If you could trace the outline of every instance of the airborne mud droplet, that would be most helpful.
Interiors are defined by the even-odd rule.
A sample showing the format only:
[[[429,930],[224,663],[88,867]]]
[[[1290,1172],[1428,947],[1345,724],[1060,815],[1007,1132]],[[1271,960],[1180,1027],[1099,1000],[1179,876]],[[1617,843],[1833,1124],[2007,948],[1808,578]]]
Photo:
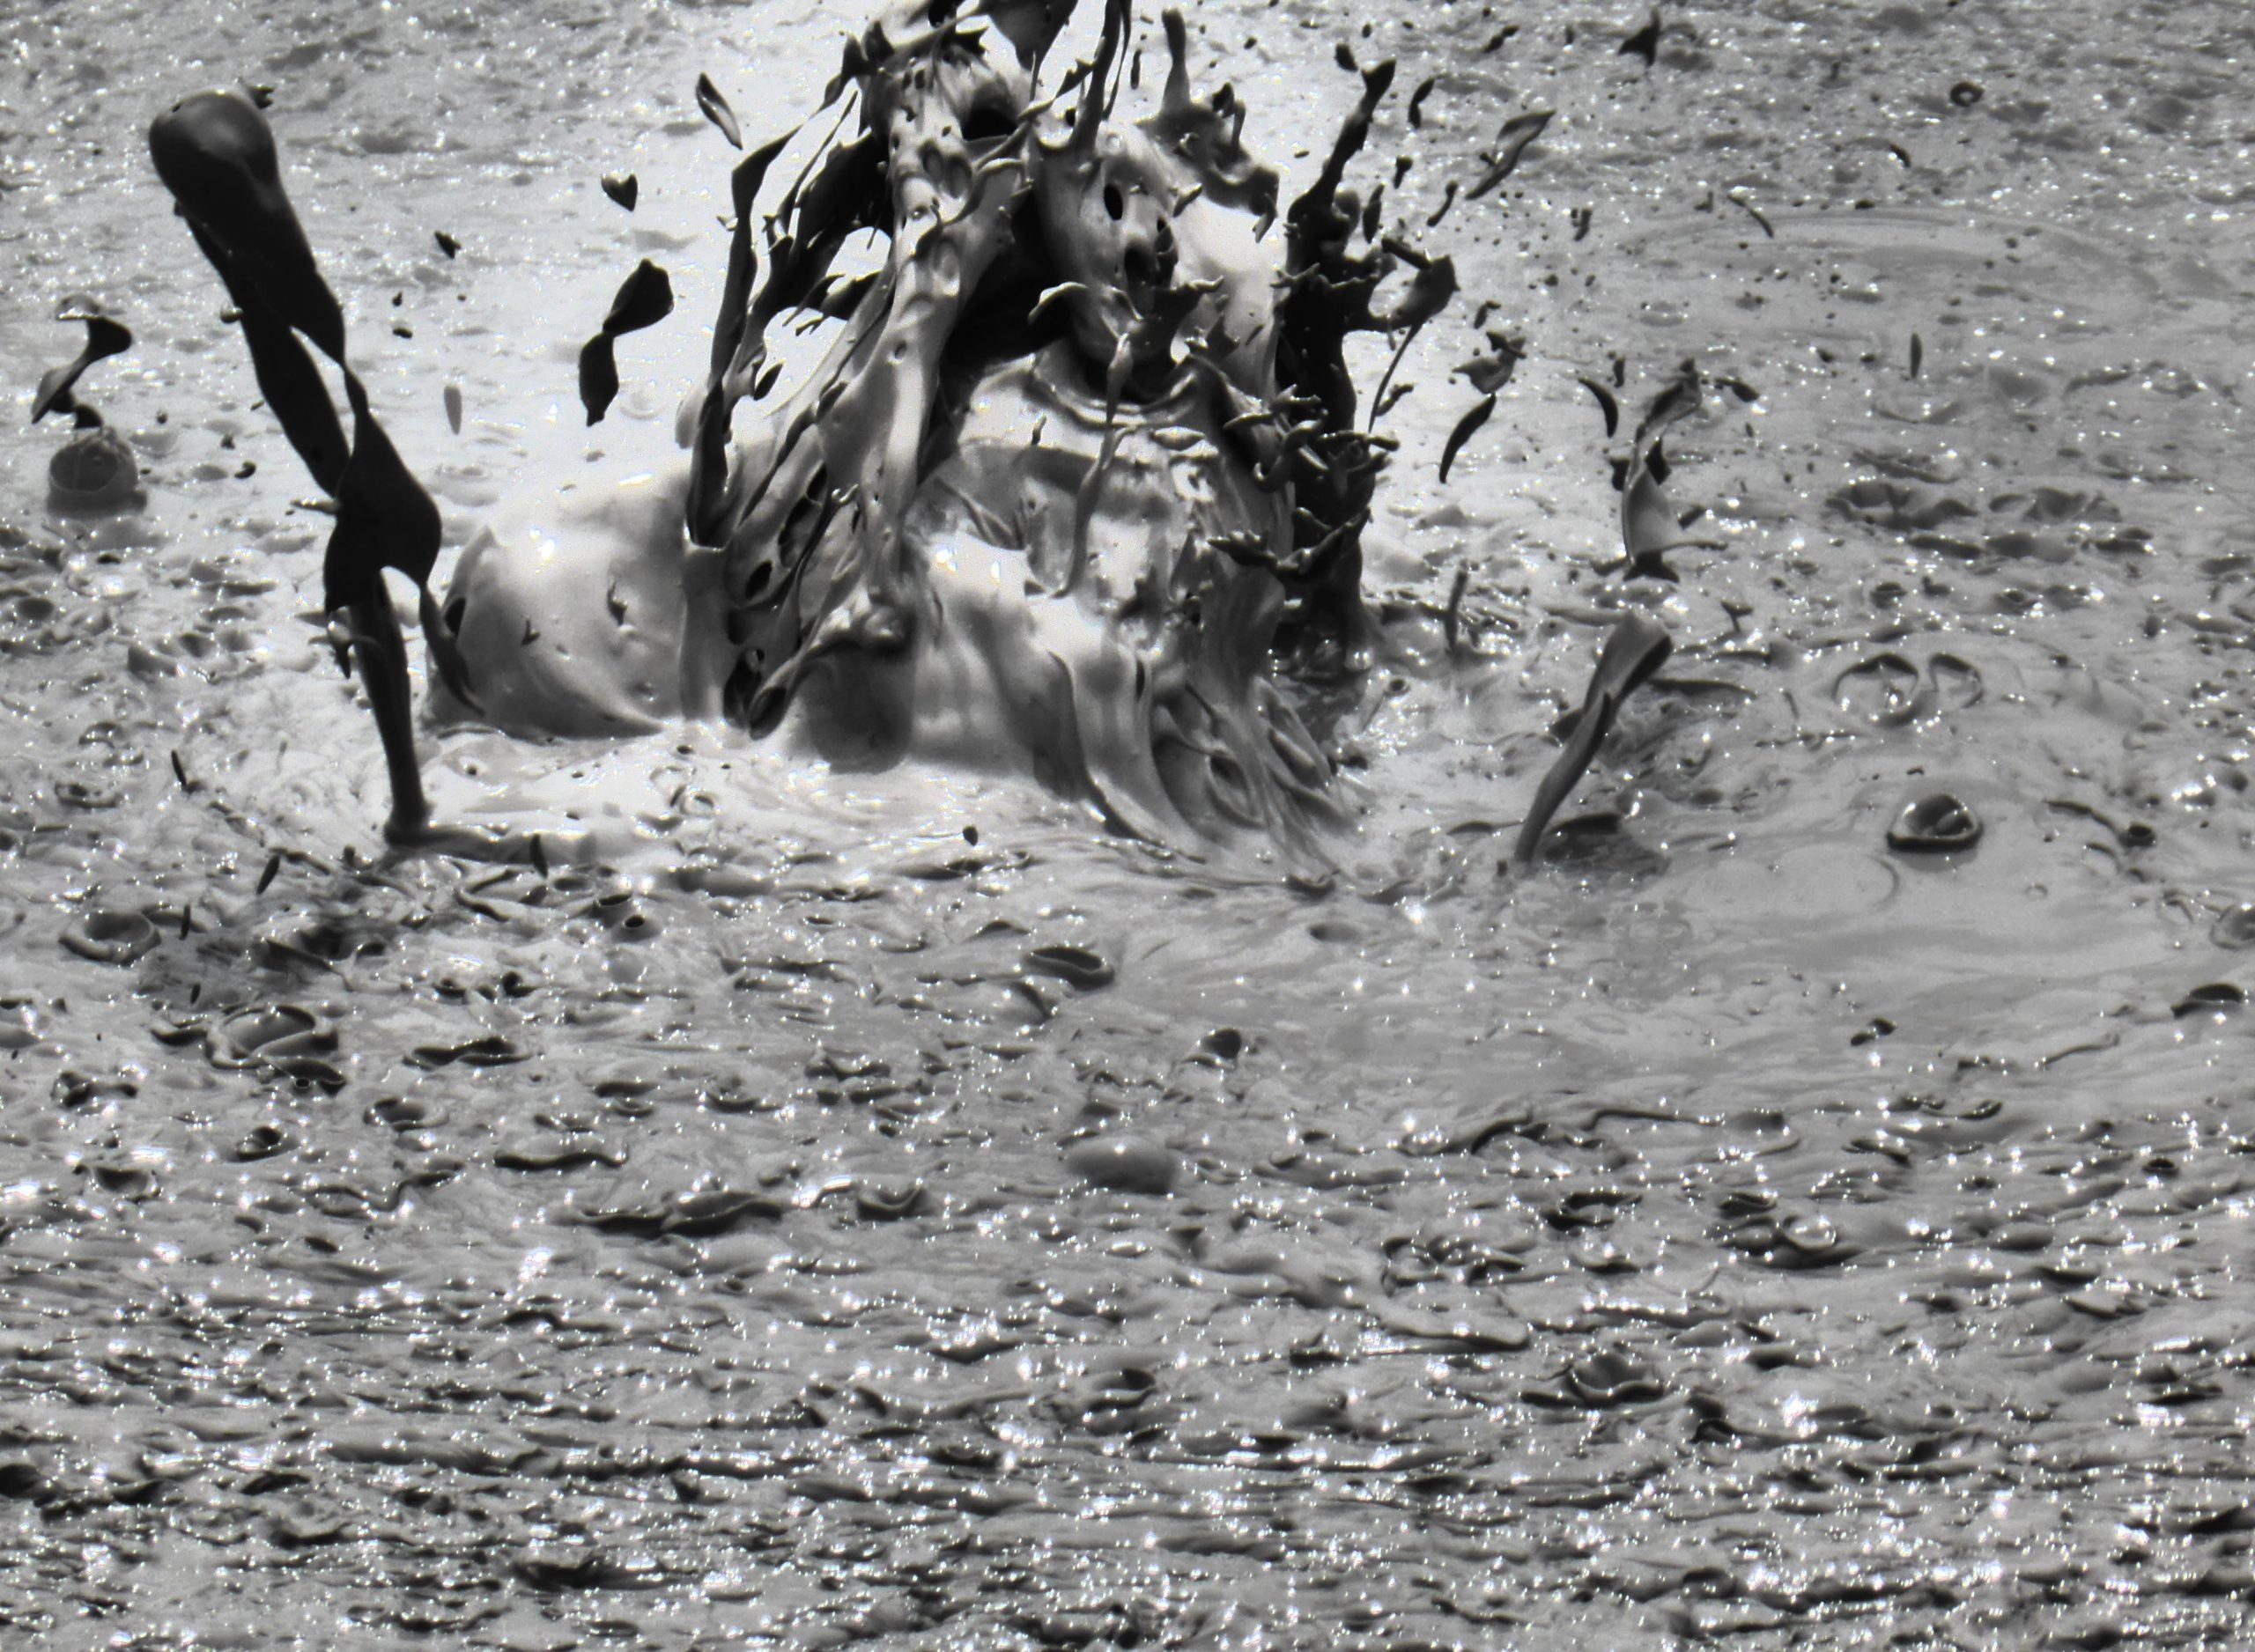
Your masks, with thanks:
[[[65,413],[78,412],[80,405],[73,397],[73,386],[93,363],[131,349],[134,340],[130,330],[115,320],[80,306],[66,304],[58,320],[83,321],[88,334],[83,349],[70,363],[44,373],[37,385],[31,413],[32,422],[37,423],[51,411]]]
[[[1527,148],[1541,136],[1555,114],[1551,110],[1533,111],[1510,118],[1497,136],[1496,157],[1465,193],[1468,200],[1476,200],[1484,196],[1512,174]]]
[[[614,350],[616,337],[655,325],[671,312],[675,300],[667,270],[646,259],[640,262],[617,290],[599,332],[587,342],[579,356],[578,387],[589,426],[600,423],[620,389]]]
[[[699,110],[721,132],[731,146],[740,150],[743,147],[742,135],[736,115],[728,102],[707,75],[700,73],[695,86],[695,97]]]
[[[1492,392],[1463,415],[1452,430],[1443,449],[1439,463],[1438,478],[1445,483],[1453,461],[1471,437],[1483,426],[1494,411],[1498,398]]]

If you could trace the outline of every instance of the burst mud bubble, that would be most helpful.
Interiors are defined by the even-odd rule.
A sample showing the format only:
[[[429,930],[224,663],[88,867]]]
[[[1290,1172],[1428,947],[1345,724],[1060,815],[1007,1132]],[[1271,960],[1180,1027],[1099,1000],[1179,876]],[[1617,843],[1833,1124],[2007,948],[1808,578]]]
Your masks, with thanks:
[[[1448,262],[1357,235],[1363,209],[1341,181],[1392,77],[1378,69],[1316,183],[1284,213],[1281,253],[1262,244],[1280,210],[1279,177],[1241,143],[1246,109],[1230,89],[1196,92],[1180,18],[1165,19],[1172,68],[1152,113],[1123,114],[1128,7],[1107,4],[1097,55],[1045,91],[1041,71],[1072,3],[913,6],[888,15],[852,44],[830,93],[838,121],[755,241],[753,206],[783,139],[738,163],[734,239],[708,379],[682,410],[689,460],[669,476],[579,504],[543,495],[504,508],[463,555],[442,610],[469,668],[477,712],[512,730],[588,735],[648,730],[675,718],[720,719],[853,768],[916,757],[1031,776],[1095,807],[1113,827],[1164,844],[1269,843],[1312,860],[1353,813],[1344,784],[1273,674],[1280,641],[1348,652],[1370,636],[1359,588],[1359,537],[1388,444],[1358,429],[1342,344],[1349,330],[1414,331],[1454,291]],[[827,318],[843,324],[813,372],[737,438],[734,413],[773,387],[771,334]],[[1416,272],[1392,310],[1371,307],[1381,280],[1405,265]],[[842,255],[874,233],[884,247],[875,268],[847,274]]]

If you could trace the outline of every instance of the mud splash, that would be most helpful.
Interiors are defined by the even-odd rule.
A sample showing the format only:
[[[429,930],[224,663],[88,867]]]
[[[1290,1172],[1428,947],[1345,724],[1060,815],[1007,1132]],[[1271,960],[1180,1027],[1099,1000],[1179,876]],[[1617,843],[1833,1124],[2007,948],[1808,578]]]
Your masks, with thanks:
[[[83,384],[141,468],[145,508],[98,520],[43,511],[54,418],[0,454],[0,1639],[94,1647],[1046,1646],[2236,1645],[2251,1603],[2248,995],[2255,515],[2238,485],[2255,297],[2240,80],[2255,41],[2242,7],[1988,9],[1719,4],[1650,8],[1376,6],[1349,33],[1335,7],[1213,0],[1188,18],[1193,49],[1246,89],[1246,141],[1304,192],[1377,59],[1401,63],[1349,185],[1386,184],[1382,228],[1445,231],[1468,294],[1402,357],[1401,445],[1364,535],[1364,591],[1392,646],[1335,724],[1339,766],[1370,785],[1357,873],[1321,896],[1135,848],[1034,786],[916,765],[848,773],[703,726],[543,744],[467,726],[418,735],[435,808],[533,827],[542,859],[385,855],[382,763],[318,623],[327,516],[290,505],[299,468],[144,164],[143,130],[186,84],[260,82],[373,400],[441,508],[447,564],[521,477],[659,474],[726,275],[721,144],[690,91],[706,72],[743,112],[814,107],[837,57],[831,18],[721,9],[219,7],[203,63],[176,61],[177,7],[41,9],[0,109],[0,237],[21,273],[0,328],[20,415],[82,332],[52,317],[89,294],[137,337]],[[1665,623],[1675,652],[1628,704],[1533,868],[1496,873],[1605,639],[1632,612]],[[1618,567],[1637,415],[1695,352],[1716,394],[1666,434],[1666,490],[1674,583]],[[642,258],[673,271],[676,317],[616,341],[621,392],[591,431],[575,393],[576,351]],[[1946,793],[1983,827],[1970,847],[1890,848],[1906,808]],[[1553,118],[1495,191],[1468,197],[1538,110]],[[1453,428],[1491,394],[1494,405],[1436,481]],[[1385,341],[1360,339],[1349,365],[1374,390]],[[599,184],[634,173],[631,217]]]
[[[907,6],[854,38],[815,119],[831,126],[757,233],[756,202],[789,133],[748,155],[732,178],[735,225],[707,381],[681,416],[687,472],[654,490],[656,512],[552,527],[545,507],[471,549],[447,603],[486,712],[510,726],[615,733],[673,716],[721,718],[761,735],[794,716],[795,743],[841,768],[919,758],[1033,775],[1133,835],[1187,849],[1247,836],[1315,866],[1350,813],[1330,762],[1271,674],[1280,622],[1344,649],[1366,644],[1359,540],[1389,442],[1365,431],[1342,350],[1353,331],[1393,333],[1404,347],[1453,294],[1453,268],[1375,230],[1343,177],[1394,76],[1375,69],[1323,172],[1288,210],[1281,254],[1258,243],[1279,215],[1279,178],[1242,144],[1246,111],[1233,90],[1196,94],[1183,18],[1166,16],[1167,74],[1154,109],[1127,117],[1128,6],[1106,4],[1095,55],[1046,91],[1039,72],[1074,8]],[[780,371],[772,336],[833,321],[829,350],[740,444],[730,440],[739,404],[765,398]],[[1377,307],[1379,285],[1404,263],[1416,274],[1394,306]],[[840,269],[857,245],[872,268]],[[678,506],[691,545],[665,526]]]

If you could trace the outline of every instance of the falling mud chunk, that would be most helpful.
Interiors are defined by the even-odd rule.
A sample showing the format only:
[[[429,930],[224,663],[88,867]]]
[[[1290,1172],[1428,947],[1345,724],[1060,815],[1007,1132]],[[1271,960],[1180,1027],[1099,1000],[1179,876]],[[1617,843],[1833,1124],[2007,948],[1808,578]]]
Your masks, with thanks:
[[[1423,129],[1423,106],[1437,85],[1438,77],[1429,77],[1415,89],[1407,105],[1405,119],[1411,130]]]
[[[639,181],[634,173],[607,173],[601,178],[600,184],[603,193],[613,202],[630,213],[634,211],[639,199]]]
[[[1445,651],[1453,657],[1458,653],[1460,645],[1461,608],[1470,580],[1470,569],[1460,564],[1453,575],[1450,594],[1444,609],[1442,623]]]
[[[1908,358],[1908,377],[1915,380],[1920,376],[1924,356],[1924,346],[1920,336],[1915,331],[1910,335]]]
[[[1682,530],[1704,513],[1704,508],[1679,513],[1665,490],[1671,470],[1664,451],[1664,432],[1701,409],[1704,381],[1693,361],[1686,360],[1648,406],[1635,432],[1632,455],[1625,464],[1617,461],[1616,481],[1623,491],[1621,521],[1624,563],[1629,578],[1647,577],[1675,582],[1678,576],[1664,559],[1665,553],[1676,549],[1725,550],[1722,540],[1687,537]]]
[[[1664,560],[1665,553],[1686,543],[1680,535],[1678,514],[1664,490],[1667,468],[1661,443],[1654,441],[1631,464],[1623,480],[1621,527],[1628,578],[1647,577],[1673,581],[1678,577]]]
[[[72,391],[79,378],[93,363],[131,349],[134,340],[130,330],[82,301],[66,302],[58,312],[57,320],[83,321],[87,330],[86,342],[73,360],[42,375],[38,384],[30,417],[36,424],[50,412],[74,413],[80,409]]]
[[[1476,391],[1492,395],[1510,381],[1519,364],[1525,358],[1527,349],[1525,339],[1492,330],[1485,334],[1490,350],[1460,365],[1456,371],[1463,375]]]
[[[1673,649],[1672,640],[1660,623],[1642,615],[1624,615],[1608,638],[1593,673],[1573,729],[1563,750],[1538,787],[1513,849],[1513,859],[1523,866],[1534,861],[1553,816],[1587,770],[1629,695],[1657,672]]]
[[[156,948],[161,938],[156,926],[148,917],[137,911],[98,909],[76,917],[61,934],[62,944],[69,950],[92,962],[128,966]]]
[[[654,326],[671,313],[675,301],[668,271],[646,259],[641,262],[619,287],[603,322],[602,330],[615,336]]]
[[[443,387],[442,399],[445,412],[451,432],[459,436],[462,429],[463,408],[462,393],[458,385],[448,383]]]
[[[591,426],[602,422],[620,388],[611,336],[599,332],[582,347],[578,364],[578,390],[585,409],[587,424]]]
[[[743,146],[740,128],[733,109],[707,74],[700,74],[695,86],[695,97],[699,110],[721,132],[732,147],[741,150]]]
[[[1469,439],[1483,426],[1495,409],[1498,397],[1491,392],[1460,417],[1446,439],[1439,462],[1438,480],[1445,484],[1453,461]]]
[[[1467,190],[1465,199],[1476,200],[1484,196],[1512,174],[1527,147],[1542,134],[1554,116],[1554,111],[1543,110],[1521,114],[1508,120],[1498,132],[1497,153],[1475,182]]]
[[[456,258],[462,245],[454,236],[444,231],[435,231],[434,242],[445,257],[451,261]]]
[[[619,336],[651,327],[670,313],[675,302],[668,271],[646,259],[640,262],[618,289],[599,332],[584,345],[579,359],[579,388],[590,427],[602,421],[620,387],[614,352],[614,341]]]
[[[1950,793],[1938,792],[1916,800],[1905,806],[1886,834],[1889,845],[1901,853],[1945,853],[1973,848],[1982,836],[1983,825],[1970,806]]]
[[[1607,438],[1610,439],[1617,433],[1620,419],[1620,410],[1618,402],[1611,388],[1600,381],[1586,377],[1576,380],[1596,400],[1604,420]]]

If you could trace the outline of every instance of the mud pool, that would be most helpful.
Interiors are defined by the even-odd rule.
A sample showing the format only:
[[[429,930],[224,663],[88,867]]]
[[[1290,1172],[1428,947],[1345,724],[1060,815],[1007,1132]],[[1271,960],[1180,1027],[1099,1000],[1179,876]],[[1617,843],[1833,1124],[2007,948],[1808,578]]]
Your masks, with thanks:
[[[0,1641],[47,1647],[1417,1647],[2244,1644],[2249,1622],[2255,1095],[2246,1076],[2255,502],[2245,478],[2255,310],[2255,18],[2225,3],[1668,4],[1647,67],[1642,6],[1205,4],[1191,39],[1246,94],[1248,141],[1298,182],[1360,87],[1334,53],[1401,63],[1363,174],[1412,240],[1456,257],[1467,299],[1411,350],[1366,583],[1390,618],[1365,682],[1312,697],[1371,804],[1329,886],[1141,849],[1029,786],[918,770],[835,773],[709,729],[544,746],[462,729],[425,736],[439,811],[542,834],[545,867],[387,853],[381,756],[315,625],[322,518],[144,157],[152,113],[203,85],[268,83],[293,197],[350,316],[357,365],[458,546],[525,481],[659,463],[705,354],[732,159],[691,94],[708,71],[759,142],[812,105],[859,17],[828,6],[11,6],[0,84],[0,353],[18,411],[80,337],[55,311],[92,294],[137,335],[80,387],[139,454],[146,510],[100,521],[45,512],[53,420],[0,446]],[[1705,507],[1672,583],[1624,580],[1598,381],[1633,413],[1686,358],[1746,384],[1671,433],[1675,503]],[[1630,606],[1676,635],[1535,868],[1498,871],[1606,627]],[[639,257],[670,269],[681,310],[617,346],[623,391],[591,432],[573,389],[576,350]],[[1978,845],[1940,857],[1888,848],[1904,805],[1941,790],[1979,816]],[[1494,417],[1435,479],[1490,328],[1526,342]],[[1556,112],[1502,188],[1466,200],[1505,120]],[[632,216],[598,181],[635,173]]]

